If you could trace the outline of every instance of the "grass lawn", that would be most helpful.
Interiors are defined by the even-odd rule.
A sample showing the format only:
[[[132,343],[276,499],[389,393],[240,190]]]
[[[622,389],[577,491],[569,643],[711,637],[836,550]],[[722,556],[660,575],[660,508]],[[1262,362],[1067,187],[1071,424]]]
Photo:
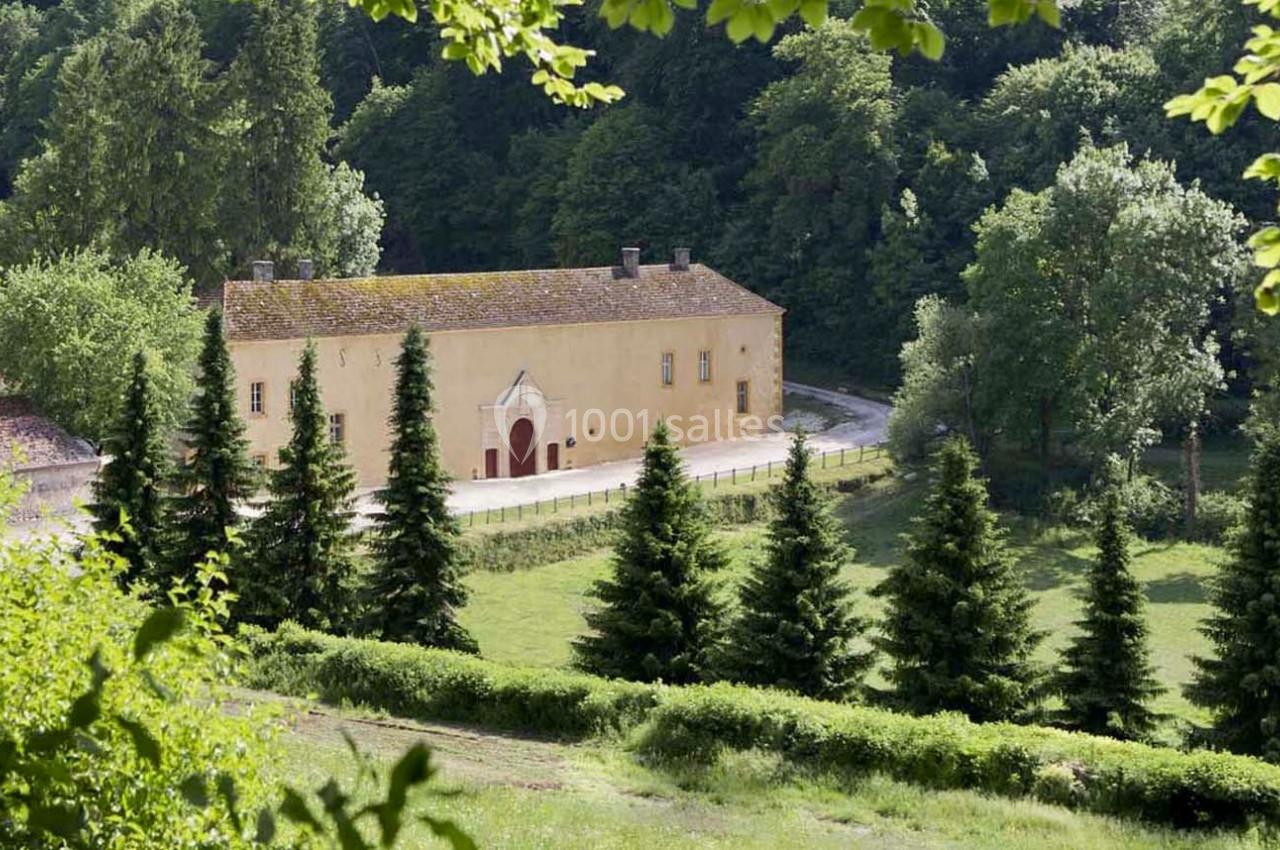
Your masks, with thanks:
[[[798,774],[777,759],[757,754],[732,754],[711,768],[671,769],[640,764],[623,746],[608,742],[574,745],[486,734],[470,728],[371,718],[326,709],[301,715],[285,741],[285,757],[278,765],[279,776],[301,790],[317,789],[330,775],[338,778],[360,804],[371,796],[371,788],[356,785],[353,759],[341,734],[345,730],[383,769],[414,740],[428,743],[441,772],[433,784],[414,796],[411,810],[453,820],[484,848],[733,848],[737,850],[780,847],[905,849],[957,847],[1000,850],[1196,848],[1235,850],[1258,846],[1249,835],[1179,833],[1043,805],[964,792],[931,792],[876,776],[843,779]],[[411,824],[400,847],[445,847],[420,824]]]
[[[1250,443],[1243,435],[1214,435],[1206,439],[1201,461],[1201,473],[1202,487],[1206,490],[1221,490],[1233,492],[1238,490],[1248,470]],[[1143,457],[1143,467],[1170,484],[1178,484],[1182,477],[1182,451],[1180,446],[1175,444],[1163,444],[1149,449]]]
[[[594,602],[585,594],[596,579],[609,574],[610,552],[606,550],[530,570],[507,573],[477,572],[467,577],[473,595],[460,617],[477,638],[484,656],[504,661],[553,666],[566,665],[570,659],[570,641],[584,630],[583,612]],[[1134,571],[1147,588],[1154,660],[1169,690],[1157,703],[1157,708],[1187,720],[1202,718],[1182,697],[1179,687],[1191,677],[1190,655],[1206,650],[1206,643],[1195,627],[1208,612],[1205,584],[1223,553],[1215,547],[1191,544],[1137,542],[1134,551]],[[1010,544],[1036,602],[1037,623],[1047,634],[1039,656],[1049,663],[1072,634],[1072,623],[1079,615],[1079,594],[1093,549],[1086,533],[1015,519],[1010,530]],[[877,483],[864,492],[840,498],[836,509],[858,554],[846,577],[855,586],[865,591],[878,583],[900,556],[900,537],[919,505],[923,484],[920,478],[910,481],[891,479]],[[733,586],[754,559],[762,556],[764,528],[758,524],[717,532],[731,556],[731,565],[721,577],[722,591],[731,599]],[[878,613],[879,602],[863,595],[858,603],[869,613]]]

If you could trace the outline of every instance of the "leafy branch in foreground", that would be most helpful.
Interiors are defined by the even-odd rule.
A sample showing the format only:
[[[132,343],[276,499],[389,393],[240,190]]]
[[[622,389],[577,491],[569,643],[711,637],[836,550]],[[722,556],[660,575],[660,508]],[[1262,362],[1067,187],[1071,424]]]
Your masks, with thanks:
[[[1198,91],[1173,98],[1164,105],[1169,117],[1189,116],[1192,121],[1204,122],[1212,134],[1220,134],[1233,127],[1252,103],[1262,116],[1272,121],[1280,121],[1280,31],[1265,23],[1252,28],[1252,36],[1244,44],[1244,52],[1233,68],[1234,73],[1207,78]],[[1248,243],[1254,251],[1254,263],[1268,272],[1255,290],[1255,301],[1260,310],[1271,316],[1280,315],[1280,226],[1268,225],[1254,234]],[[1259,156],[1244,172],[1244,179],[1255,179],[1280,185],[1280,152],[1268,152]],[[1244,4],[1255,6],[1271,18],[1280,20],[1280,0],[1243,0]]]
[[[566,7],[582,5],[582,0],[429,0],[427,7],[446,42],[443,58],[465,62],[473,73],[501,72],[504,59],[522,57],[533,66],[532,81],[556,102],[583,107],[620,100],[624,93],[619,87],[595,82],[576,84],[574,77],[596,51],[557,42],[550,34],[563,22]],[[945,37],[916,0],[865,0],[851,22],[856,30],[865,33],[876,50],[895,50],[904,56],[915,51],[935,61],[945,52]],[[819,28],[828,16],[828,0],[710,0],[704,16],[709,27],[724,24],[726,37],[737,44],[753,37],[762,42],[770,40],[779,26],[798,15],[810,27]],[[602,0],[599,13],[612,29],[627,25],[663,37],[674,27],[676,8],[697,10],[699,0]],[[1054,27],[1060,26],[1059,0],[987,0],[989,25],[998,26],[1024,23],[1035,17]],[[415,0],[347,0],[353,6],[360,6],[375,22],[393,15],[415,23],[419,10]]]

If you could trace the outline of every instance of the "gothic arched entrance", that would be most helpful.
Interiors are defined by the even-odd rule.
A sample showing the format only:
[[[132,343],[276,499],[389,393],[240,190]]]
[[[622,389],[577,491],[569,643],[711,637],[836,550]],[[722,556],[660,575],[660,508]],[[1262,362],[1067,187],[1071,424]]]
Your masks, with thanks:
[[[509,465],[509,477],[514,478],[537,474],[537,465],[534,426],[531,420],[527,418],[520,418],[511,427],[508,444],[510,448]]]

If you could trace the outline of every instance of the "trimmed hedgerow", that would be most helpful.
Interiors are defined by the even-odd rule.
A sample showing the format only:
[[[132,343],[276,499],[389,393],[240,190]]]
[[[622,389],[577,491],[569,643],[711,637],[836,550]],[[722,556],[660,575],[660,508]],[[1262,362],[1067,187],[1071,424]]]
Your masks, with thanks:
[[[575,557],[612,545],[619,522],[619,510],[615,508],[601,513],[562,519],[552,518],[531,527],[480,533],[464,536],[463,547],[471,568],[499,572],[509,572],[541,566]],[[748,524],[767,520],[770,509],[766,492],[718,493],[713,492],[704,499],[710,522],[717,526]],[[822,486],[824,490],[851,493],[887,476],[887,471],[880,470]]]
[[[361,704],[406,717],[472,723],[496,728],[574,738],[611,733],[636,725],[656,703],[655,688],[560,671],[504,666],[459,653],[409,645],[325,636],[286,622],[275,634],[246,629],[244,633],[252,658],[248,672],[249,685],[298,696],[316,693],[326,702]]]
[[[1001,723],[975,724],[958,715],[914,717],[873,709],[827,703],[723,684],[704,688],[669,689],[647,719],[639,737],[640,750],[654,756],[695,760],[709,758],[724,749],[762,749],[818,769],[878,773],[933,788],[968,789],[1040,800],[1095,812],[1167,823],[1182,827],[1237,826],[1260,820],[1280,823],[1280,769],[1254,759],[1205,751],[1189,753],[1052,729]]]
[[[1045,728],[1003,724],[975,724],[958,715],[917,717],[725,684],[689,687],[632,684],[558,671],[514,667],[441,650],[319,635],[288,624],[275,634],[249,630],[249,684],[299,696],[317,692],[325,701],[357,703],[413,718],[452,721],[571,738],[631,732],[640,751],[654,758],[705,760],[727,749],[772,751],[798,764],[821,770],[882,773],[933,789],[965,789],[1040,800],[1083,810],[1190,827],[1238,826],[1253,822],[1280,824],[1280,768],[1251,758],[1204,751],[1190,753]]]

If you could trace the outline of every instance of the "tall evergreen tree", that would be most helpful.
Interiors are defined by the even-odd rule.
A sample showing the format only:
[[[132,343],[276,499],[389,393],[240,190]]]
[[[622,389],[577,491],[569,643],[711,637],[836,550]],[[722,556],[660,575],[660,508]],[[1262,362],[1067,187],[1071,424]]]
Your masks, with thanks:
[[[1026,716],[1041,699],[1042,676],[1030,657],[1041,636],[1030,628],[1031,603],[1008,558],[994,513],[989,509],[985,482],[974,477],[976,458],[964,438],[951,437],[941,447],[933,469],[934,483],[923,514],[915,519],[905,563],[896,566],[874,592],[887,598],[888,608],[878,645],[892,661],[889,677],[892,701],[917,714],[960,711],[977,721],[1009,720]]]
[[[852,614],[851,589],[840,577],[841,568],[851,561],[853,552],[842,542],[838,524],[829,512],[824,497],[809,476],[810,455],[803,433],[793,440],[782,483],[771,494],[775,515],[770,524],[766,559],[758,564],[739,590],[740,611],[730,628],[725,644],[724,673],[729,678],[755,685],[775,686],[823,699],[845,699],[857,691],[874,658],[873,652],[858,652],[850,645],[862,635],[866,623]]]
[[[1244,523],[1231,542],[1231,558],[1223,567],[1211,599],[1215,610],[1201,628],[1217,650],[1214,657],[1194,659],[1197,670],[1194,682],[1185,691],[1192,703],[1212,711],[1213,723],[1206,736],[1211,742],[1236,752],[1255,755],[1272,762],[1280,762],[1280,668],[1275,663],[1280,654],[1280,449],[1280,432],[1272,428],[1260,434],[1250,469],[1250,505]]]
[[[103,453],[111,458],[101,471],[95,486],[95,501],[91,508],[96,532],[119,537],[104,543],[104,548],[120,556],[128,564],[120,582],[127,587],[142,579],[155,581],[164,523],[163,480],[169,468],[164,436],[159,424],[146,355],[140,351],[133,357],[130,382],[123,399],[116,426],[102,445]]]
[[[1060,715],[1068,726],[1090,733],[1128,739],[1148,738],[1158,720],[1147,704],[1163,691],[1150,661],[1144,594],[1130,571],[1130,536],[1115,470],[1109,468],[1096,533],[1098,554],[1089,573],[1083,618],[1077,624],[1081,631],[1063,653],[1064,665],[1055,684],[1065,704]]]
[[[253,495],[260,481],[248,455],[248,442],[244,435],[244,425],[236,411],[235,376],[223,332],[222,311],[214,310],[207,315],[204,342],[199,364],[199,387],[185,431],[186,461],[175,476],[176,494],[172,502],[169,571],[172,578],[181,579],[212,551],[231,553],[228,532],[238,532],[242,525],[237,506]]]
[[[354,570],[354,537],[352,533],[354,475],[346,463],[342,444],[332,441],[316,378],[316,348],[309,341],[300,359],[298,375],[293,384],[292,433],[289,443],[279,451],[280,467],[271,473],[268,490],[270,500],[251,528],[251,552],[241,573],[239,619],[272,627],[289,618],[310,628],[341,632],[351,623],[349,584]]]
[[[667,425],[660,420],[646,445],[640,478],[623,511],[621,536],[615,550],[613,577],[597,582],[590,593],[604,605],[585,617],[592,632],[575,640],[576,663],[581,669],[603,676],[678,684],[696,682],[706,677],[720,613],[707,574],[724,566],[724,552],[711,540],[702,498],[681,467],[678,448],[671,443]]]
[[[381,638],[476,653],[479,647],[469,633],[456,622],[456,610],[466,603],[467,591],[461,580],[460,526],[447,509],[448,477],[441,465],[435,429],[431,421],[432,387],[427,339],[416,325],[405,335],[397,365],[396,397],[391,418],[393,437],[387,486],[377,496],[384,509],[375,518],[376,530],[372,548],[376,568],[369,587],[368,627]]]
[[[253,18],[246,40],[233,69],[234,87],[246,127],[239,150],[240,174],[245,184],[227,214],[231,225],[241,230],[236,261],[240,265],[264,255],[287,259],[313,255],[318,250],[307,224],[318,220],[327,195],[329,175],[321,157],[330,133],[331,98],[320,83],[315,5],[301,0],[267,0],[253,5]]]

